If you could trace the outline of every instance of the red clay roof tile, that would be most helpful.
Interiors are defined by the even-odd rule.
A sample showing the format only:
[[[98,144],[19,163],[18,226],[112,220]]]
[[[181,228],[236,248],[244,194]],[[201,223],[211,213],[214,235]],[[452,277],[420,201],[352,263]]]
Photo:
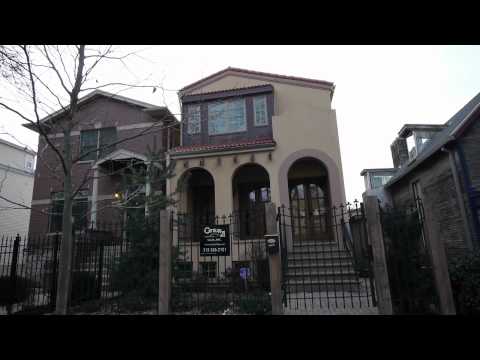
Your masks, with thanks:
[[[177,154],[193,152],[202,151],[225,150],[230,150],[244,148],[254,147],[260,145],[274,145],[276,144],[274,140],[269,138],[263,138],[234,143],[220,144],[194,145],[177,147],[171,150],[172,154]]]

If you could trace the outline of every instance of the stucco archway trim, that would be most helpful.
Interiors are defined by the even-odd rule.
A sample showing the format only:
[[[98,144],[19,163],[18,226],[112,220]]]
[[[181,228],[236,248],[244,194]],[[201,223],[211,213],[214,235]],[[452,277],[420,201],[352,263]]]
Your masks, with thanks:
[[[283,161],[279,169],[278,177],[279,183],[280,200],[283,205],[290,207],[288,184],[288,172],[295,161],[304,158],[313,158],[322,162],[328,170],[328,178],[330,186],[331,198],[331,205],[337,206],[341,203],[345,203],[345,194],[343,178],[340,170],[337,165],[329,155],[317,149],[302,149],[291,154]]]

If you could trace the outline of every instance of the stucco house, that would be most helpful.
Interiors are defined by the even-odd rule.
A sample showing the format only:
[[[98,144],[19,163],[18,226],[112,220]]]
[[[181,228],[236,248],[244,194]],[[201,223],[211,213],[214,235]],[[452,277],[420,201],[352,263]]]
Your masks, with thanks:
[[[394,167],[390,169],[364,169],[361,174],[366,180],[366,193],[374,192],[384,203],[397,207],[411,206],[415,204],[415,199],[420,199],[424,206],[429,209],[432,220],[439,229],[439,235],[444,243],[447,256],[456,257],[480,245],[480,94],[474,97],[444,124],[435,125],[429,124],[406,124],[400,130],[397,137],[391,146]],[[379,171],[389,178],[374,189],[369,188],[369,179],[379,175]]]
[[[80,108],[75,120],[77,124],[72,132],[73,156],[75,163],[73,167],[73,189],[80,188],[74,200],[73,208],[74,226],[78,228],[94,226],[98,223],[111,223],[120,224],[125,214],[124,208],[116,205],[115,193],[123,190],[121,183],[121,170],[127,167],[131,169],[146,166],[148,148],[164,152],[178,144],[179,135],[177,118],[165,107],[161,107],[108,92],[96,90],[78,100]],[[53,150],[47,146],[46,141],[39,135],[38,158],[33,191],[32,209],[34,209],[30,222],[30,235],[60,232],[62,225],[63,193],[63,176],[59,170],[59,161]],[[49,131],[49,139],[61,150],[63,133],[53,125]],[[65,114],[63,109],[46,117],[40,122],[54,124],[60,122]],[[142,183],[139,191],[165,191],[165,184],[152,184],[151,189]],[[35,126],[26,123],[27,128],[38,132]]]
[[[36,153],[32,150],[15,144],[0,138],[0,235],[11,237],[17,235],[25,236],[28,232],[30,217],[31,212],[29,208],[31,204],[34,179],[34,170]]]
[[[309,227],[314,233],[304,235],[310,240],[333,240],[327,226],[321,226],[321,217],[326,215],[331,207],[345,202],[345,195],[336,114],[331,105],[335,87],[331,82],[254,71],[229,67],[184,87],[178,92],[182,110],[181,133],[181,144],[169,152],[169,161],[175,161],[175,176],[167,180],[167,193],[177,200],[176,211],[193,215],[192,234],[198,234],[199,225],[213,219],[214,215],[238,217],[238,236],[240,240],[263,239],[265,228],[262,212],[264,204],[270,201],[276,204],[298,209],[302,221],[316,226]]]

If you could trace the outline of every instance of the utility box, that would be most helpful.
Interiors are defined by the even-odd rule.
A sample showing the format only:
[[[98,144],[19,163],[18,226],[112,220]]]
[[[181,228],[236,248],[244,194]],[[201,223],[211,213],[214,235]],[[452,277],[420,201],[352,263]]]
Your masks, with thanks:
[[[270,255],[278,254],[279,250],[279,235],[277,234],[268,234],[263,237],[265,237],[267,253]]]

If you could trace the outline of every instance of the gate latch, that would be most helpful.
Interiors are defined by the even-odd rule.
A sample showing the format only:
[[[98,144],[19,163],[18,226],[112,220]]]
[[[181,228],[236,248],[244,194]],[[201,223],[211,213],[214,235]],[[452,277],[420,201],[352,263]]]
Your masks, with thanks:
[[[278,253],[279,251],[279,235],[277,234],[268,234],[264,235],[266,243],[266,247],[268,254],[273,255]]]

